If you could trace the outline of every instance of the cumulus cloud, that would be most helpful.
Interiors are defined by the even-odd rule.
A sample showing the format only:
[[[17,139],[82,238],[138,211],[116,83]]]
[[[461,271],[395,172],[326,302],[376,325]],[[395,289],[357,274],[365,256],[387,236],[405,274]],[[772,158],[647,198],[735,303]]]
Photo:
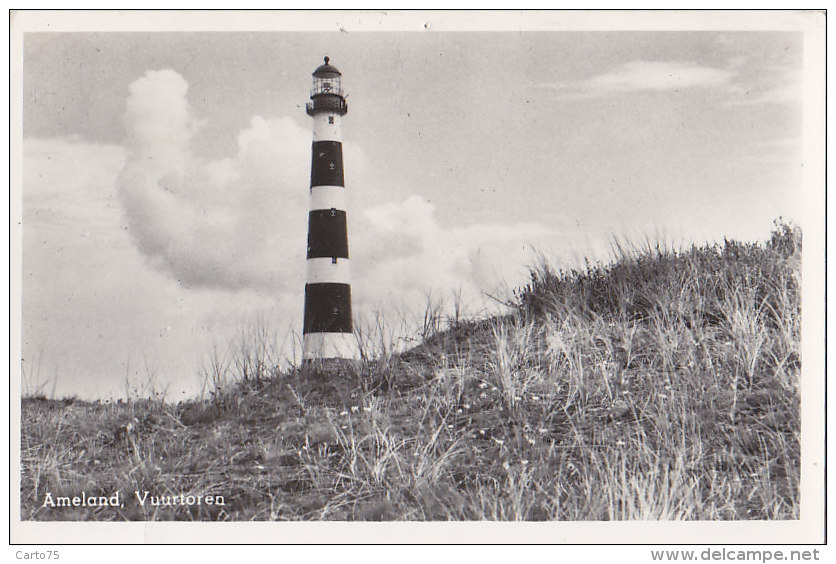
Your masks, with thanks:
[[[57,380],[57,393],[93,397],[123,393],[125,373],[141,382],[149,370],[175,393],[195,387],[194,372],[215,343],[222,350],[247,320],[263,317],[276,329],[281,340],[290,329],[300,330],[305,259],[298,247],[304,245],[307,192],[287,210],[276,209],[273,187],[283,179],[271,141],[282,138],[282,122],[256,118],[239,137],[239,150],[234,158],[202,163],[187,150],[181,156],[194,161],[187,167],[172,161],[157,170],[155,159],[140,172],[137,156],[117,146],[101,146],[77,140],[32,138],[24,143],[24,362],[26,372]],[[482,292],[503,296],[503,283],[512,287],[524,281],[533,243],[540,249],[556,232],[536,224],[477,224],[447,227],[438,220],[436,205],[415,194],[399,202],[383,203],[365,210],[350,208],[354,306],[359,326],[366,315],[381,312],[390,323],[404,312],[422,313],[428,294],[445,297],[452,308],[452,292],[460,292],[464,313],[476,313],[496,304]],[[216,252],[245,255],[256,247],[258,260],[273,252],[273,262],[292,274],[292,280],[279,280],[275,286],[258,277],[260,266],[239,258],[231,265],[243,271],[240,279],[264,289],[261,293],[232,291],[235,273],[214,257]],[[237,186],[245,195],[224,210],[224,202],[212,202],[226,186]],[[257,239],[266,235],[294,237],[295,243],[275,242],[276,248],[258,247]],[[196,182],[173,179],[179,171],[207,181],[205,193]],[[301,216],[297,226],[273,226],[271,220]],[[178,276],[188,278],[200,291],[177,284]],[[248,221],[263,223],[235,231]],[[301,175],[307,178],[305,154]],[[149,256],[159,264],[148,269]],[[154,135],[165,140],[161,127]]]
[[[133,240],[152,265],[190,287],[212,287],[235,290],[246,289],[275,292],[296,287],[304,265],[305,229],[310,133],[288,118],[268,119],[256,116],[237,138],[237,154],[231,158],[212,161],[201,158],[192,150],[193,138],[200,126],[188,102],[188,83],[173,70],[149,71],[131,84],[124,117],[127,136],[127,161],[118,179],[118,189]]]
[[[23,175],[22,354],[26,385],[49,382],[48,394],[54,381],[56,396],[69,395],[91,398],[124,395],[126,378],[141,385],[153,373],[159,386],[168,387],[173,399],[200,389],[195,373],[204,357],[216,344],[222,350],[248,320],[265,317],[275,329],[278,338],[283,340],[300,308],[301,285],[285,295],[232,292],[222,288],[196,291],[177,284],[169,269],[148,269],[147,259],[137,251],[136,236],[127,230],[127,217],[117,192],[117,181],[126,164],[126,150],[119,146],[90,143],[79,138],[27,138],[23,144]]]
[[[125,124],[128,136],[126,163],[118,179],[118,191],[134,243],[153,266],[188,287],[233,290],[251,289],[278,297],[301,294],[304,279],[310,132],[288,118],[268,119],[256,116],[237,138],[237,153],[231,158],[211,161],[200,158],[191,147],[200,125],[188,103],[188,83],[173,70],[150,71],[131,84],[125,112]],[[416,194],[401,202],[384,203],[366,210],[349,210],[352,259],[358,307],[386,300],[401,305],[423,299],[430,289],[458,289],[475,298],[498,283],[514,283],[524,278],[524,265],[531,261],[531,241],[552,235],[549,230],[535,224],[444,227],[437,222],[434,205]],[[355,170],[362,159],[358,150],[346,146],[346,159]]]
[[[253,117],[248,127],[237,135],[237,152],[227,159],[204,160],[193,150],[194,138],[201,125],[188,102],[188,83],[173,70],[150,71],[131,84],[125,110],[126,160],[116,185],[132,241],[151,266],[187,288],[206,288],[230,292],[250,290],[283,304],[282,317],[300,322],[304,280],[311,131],[288,118]],[[446,227],[437,220],[435,205],[416,194],[398,202],[384,202],[367,209],[349,208],[352,284],[356,314],[422,309],[428,294],[457,292],[472,310],[480,310],[491,301],[484,293],[498,294],[527,281],[526,265],[533,263],[533,245],[539,248],[555,237],[555,231],[536,224],[505,225],[493,223]],[[363,159],[360,150],[346,144],[346,160],[356,179]],[[374,193],[375,187],[359,181],[367,195]]]
[[[387,304],[419,311],[430,293],[447,294],[456,291],[471,310],[478,311],[490,306],[493,294],[505,297],[505,292],[525,282],[536,251],[555,241],[557,235],[552,229],[533,223],[506,225],[490,223],[443,227],[436,218],[434,205],[417,194],[399,203],[387,203],[362,212],[358,221],[359,233],[352,237],[353,290],[358,309],[385,309]]]

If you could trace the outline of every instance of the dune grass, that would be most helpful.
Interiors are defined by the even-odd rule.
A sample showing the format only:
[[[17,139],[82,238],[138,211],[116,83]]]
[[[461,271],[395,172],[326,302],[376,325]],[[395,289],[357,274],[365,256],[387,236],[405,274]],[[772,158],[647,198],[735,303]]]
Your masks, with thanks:
[[[453,319],[446,324],[429,308],[423,343],[403,353],[391,352],[337,367],[276,368],[261,335],[233,359],[216,359],[205,369],[213,391],[204,398],[174,405],[158,399],[100,403],[26,397],[22,403],[21,516],[28,520],[663,520],[795,519],[799,518],[800,230],[778,223],[771,239],[762,244],[733,242],[683,250],[616,246],[620,257],[611,264],[561,272],[543,264],[515,294],[510,314],[482,320]],[[125,507],[43,508],[45,492],[55,495],[123,495]],[[140,505],[133,492],[223,496],[225,505]]]

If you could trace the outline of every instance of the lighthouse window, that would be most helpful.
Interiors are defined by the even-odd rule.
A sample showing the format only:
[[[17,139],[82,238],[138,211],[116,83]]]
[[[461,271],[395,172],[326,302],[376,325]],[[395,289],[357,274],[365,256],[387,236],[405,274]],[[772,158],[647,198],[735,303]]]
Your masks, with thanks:
[[[332,257],[332,264],[337,264],[337,257]]]
[[[334,124],[334,117],[332,116],[328,116],[328,123],[330,124]]]

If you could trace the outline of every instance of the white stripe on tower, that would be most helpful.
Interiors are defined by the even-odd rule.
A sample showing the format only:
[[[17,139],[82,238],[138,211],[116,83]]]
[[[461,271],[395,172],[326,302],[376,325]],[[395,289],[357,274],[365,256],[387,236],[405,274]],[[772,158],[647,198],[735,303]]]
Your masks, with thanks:
[[[356,338],[353,333],[318,332],[320,333],[306,333],[304,337],[305,351],[305,360],[324,359],[329,359],[336,358],[347,359],[356,358],[358,355],[358,344]]]
[[[337,258],[335,263],[333,258],[311,258],[307,259],[307,283],[311,284],[316,283],[337,283],[350,284],[349,260],[345,259]]]
[[[340,115],[334,112],[322,112],[312,116],[314,121],[313,130],[313,141],[342,141],[342,134],[340,120]]]
[[[325,64],[315,70],[311,100],[306,109],[313,119],[313,132],[306,285],[305,290],[305,306],[303,358],[308,360],[358,357],[359,348],[352,329],[349,263],[342,147],[341,117],[348,111],[341,87],[341,74],[325,57]]]
[[[332,208],[345,211],[346,205],[345,188],[341,186],[316,186],[311,188],[310,203],[310,210],[328,210]]]

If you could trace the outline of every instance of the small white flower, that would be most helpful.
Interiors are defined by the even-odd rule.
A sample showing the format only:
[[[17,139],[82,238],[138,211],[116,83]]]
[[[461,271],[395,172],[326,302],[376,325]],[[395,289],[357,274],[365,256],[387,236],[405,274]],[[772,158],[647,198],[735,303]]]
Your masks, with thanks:
[[[342,416],[346,416],[348,415],[348,411],[341,411],[339,415]]]
[[[368,406],[364,406],[363,409],[363,411],[367,412],[371,412],[372,410],[372,408]]]
[[[521,459],[521,464],[524,465],[528,465],[529,463],[529,461],[524,459],[522,461]]]
[[[357,413],[359,410],[359,406],[351,406],[350,411],[351,409],[351,413]]]
[[[544,428],[541,428],[538,430],[540,434],[544,434],[548,433],[548,429]]]
[[[530,438],[529,437],[528,442],[530,445],[535,445],[536,441],[534,438]]]

